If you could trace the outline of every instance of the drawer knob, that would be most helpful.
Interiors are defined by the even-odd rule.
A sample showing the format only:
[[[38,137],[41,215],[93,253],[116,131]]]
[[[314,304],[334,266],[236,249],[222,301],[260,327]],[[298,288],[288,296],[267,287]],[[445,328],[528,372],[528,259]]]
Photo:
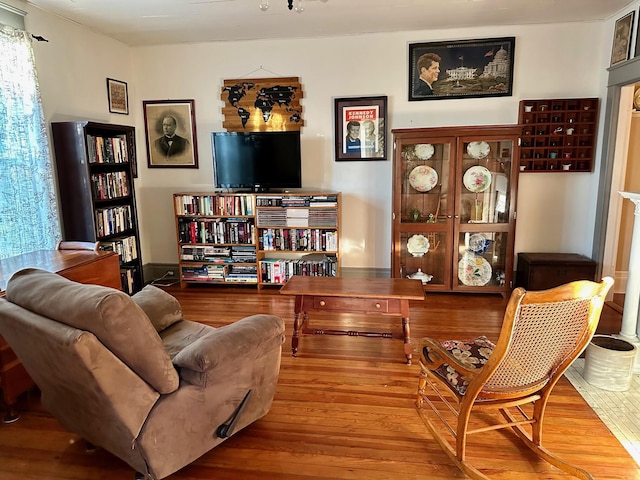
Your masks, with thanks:
[[[375,306],[378,310],[379,309],[381,308],[381,305],[378,303],[376,303]]]
[[[322,300],[319,302],[320,306],[325,306],[326,304],[324,300]]]

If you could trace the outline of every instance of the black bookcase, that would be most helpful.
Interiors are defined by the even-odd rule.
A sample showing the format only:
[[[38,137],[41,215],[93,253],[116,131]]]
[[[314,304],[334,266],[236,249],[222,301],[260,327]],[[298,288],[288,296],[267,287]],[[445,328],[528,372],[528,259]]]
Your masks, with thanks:
[[[135,127],[83,121],[67,122],[52,122],[51,126],[58,186],[58,195],[62,218],[63,238],[70,241],[99,241],[102,249],[116,251],[120,254],[122,287],[124,291],[130,294],[137,292],[144,285],[135,193],[133,180],[136,162]]]

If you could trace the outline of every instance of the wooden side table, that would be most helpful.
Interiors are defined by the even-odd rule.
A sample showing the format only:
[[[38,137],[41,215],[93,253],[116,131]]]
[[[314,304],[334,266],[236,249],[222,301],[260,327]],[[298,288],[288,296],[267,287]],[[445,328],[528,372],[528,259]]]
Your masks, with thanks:
[[[308,323],[307,313],[311,311],[321,312],[336,311],[351,313],[360,313],[401,316],[405,358],[407,364],[411,364],[412,354],[409,320],[409,300],[424,300],[423,284],[418,280],[399,279],[324,277],[293,276],[279,292],[285,295],[295,295],[295,306],[294,329],[292,337],[292,355],[296,357],[301,334],[360,336],[371,337],[394,338],[391,332],[365,332],[361,331],[305,328]]]

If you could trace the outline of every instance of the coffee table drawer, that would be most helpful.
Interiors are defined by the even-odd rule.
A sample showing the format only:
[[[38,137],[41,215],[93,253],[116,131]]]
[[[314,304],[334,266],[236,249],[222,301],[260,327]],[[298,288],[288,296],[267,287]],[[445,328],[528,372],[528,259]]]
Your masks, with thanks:
[[[331,311],[335,310],[339,311],[362,312],[370,312],[389,313],[389,301],[386,299],[364,298],[323,297],[319,296],[313,298],[313,308],[316,310],[321,310]]]

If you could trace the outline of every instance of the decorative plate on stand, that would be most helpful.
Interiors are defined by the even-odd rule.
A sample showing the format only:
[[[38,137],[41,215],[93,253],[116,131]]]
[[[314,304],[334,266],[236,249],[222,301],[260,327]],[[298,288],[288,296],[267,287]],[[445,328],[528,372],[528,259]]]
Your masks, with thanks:
[[[482,233],[473,234],[469,237],[468,248],[473,253],[480,255],[484,253],[488,250],[490,244],[490,240]]]
[[[417,257],[422,257],[426,253],[427,253],[430,247],[430,243],[428,239],[424,236],[419,234],[415,234],[410,237],[407,242],[407,250],[412,256]]]
[[[467,169],[463,176],[463,184],[468,190],[474,193],[479,193],[488,189],[491,183],[491,172],[485,167],[476,165]]]
[[[492,279],[492,268],[488,261],[482,257],[469,252],[463,254],[458,266],[458,277],[462,284],[469,286],[485,286]]]
[[[432,144],[418,144],[414,146],[414,152],[417,158],[423,160],[427,160],[431,158],[434,153],[434,148]]]
[[[409,183],[414,189],[420,192],[427,192],[437,185],[438,179],[437,172],[432,168],[426,165],[422,165],[414,168],[409,175]]]
[[[467,152],[472,158],[477,159],[482,159],[488,156],[490,152],[490,147],[488,143],[484,141],[478,141],[474,142],[470,142],[467,146]]]

